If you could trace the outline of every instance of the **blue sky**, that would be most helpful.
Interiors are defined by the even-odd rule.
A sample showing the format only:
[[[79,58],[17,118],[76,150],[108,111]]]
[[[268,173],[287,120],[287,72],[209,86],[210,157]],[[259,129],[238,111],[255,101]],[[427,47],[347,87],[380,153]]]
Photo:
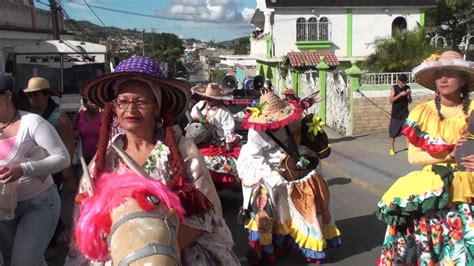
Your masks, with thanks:
[[[143,29],[147,31],[164,32],[174,33],[180,37],[219,41],[232,39],[237,37],[250,35],[252,28],[248,22],[253,14],[256,4],[256,0],[87,0],[87,2],[106,26],[115,26],[120,28]],[[79,20],[86,20],[96,24],[102,25],[89,8],[85,5],[84,0],[59,0],[71,18]],[[142,14],[155,17],[147,17],[115,12],[110,9]],[[39,7],[46,8],[43,4],[35,4]]]

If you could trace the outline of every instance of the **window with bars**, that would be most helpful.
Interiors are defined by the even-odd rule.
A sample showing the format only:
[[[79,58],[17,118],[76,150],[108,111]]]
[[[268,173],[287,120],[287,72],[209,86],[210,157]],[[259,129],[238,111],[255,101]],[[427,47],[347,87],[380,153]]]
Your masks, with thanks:
[[[298,18],[296,23],[296,27],[297,41],[305,41],[307,40],[306,29],[307,24],[306,23],[306,19],[304,18]]]
[[[321,17],[319,21],[316,17],[312,17],[307,20],[303,17],[299,17],[296,22],[296,41],[311,41],[330,40],[330,34],[329,25],[330,23],[327,17]]]

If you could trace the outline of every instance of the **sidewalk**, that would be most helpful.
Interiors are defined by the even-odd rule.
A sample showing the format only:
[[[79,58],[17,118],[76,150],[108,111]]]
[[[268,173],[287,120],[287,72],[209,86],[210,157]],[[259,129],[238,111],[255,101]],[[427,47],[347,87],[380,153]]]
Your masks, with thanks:
[[[331,155],[327,158],[322,160],[324,167],[332,168],[344,176],[352,179],[352,181],[362,185],[381,196],[393,183],[397,178],[406,174],[411,171],[421,169],[421,166],[414,166],[408,163],[407,156],[407,145],[405,137],[398,137],[395,144],[396,156],[389,156],[389,146],[388,131],[382,131],[354,136],[341,136],[335,130],[326,127],[325,130],[329,138],[331,145]]]

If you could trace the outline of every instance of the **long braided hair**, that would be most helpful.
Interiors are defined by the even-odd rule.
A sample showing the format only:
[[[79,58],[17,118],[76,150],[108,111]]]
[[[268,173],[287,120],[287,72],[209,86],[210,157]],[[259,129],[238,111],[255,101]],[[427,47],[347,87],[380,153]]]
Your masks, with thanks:
[[[165,134],[164,142],[170,148],[170,154],[168,160],[170,169],[173,177],[167,181],[167,185],[180,199],[182,205],[186,212],[186,216],[190,216],[204,213],[213,208],[212,204],[203,193],[194,187],[193,184],[186,180],[186,174],[184,164],[179,150],[177,141],[174,134],[173,125],[174,125],[173,120],[168,114],[164,114],[163,122]],[[98,177],[105,173],[106,169],[106,156],[107,150],[111,136],[112,126],[115,116],[112,103],[106,103],[104,109],[96,159],[95,162],[94,176]]]
[[[465,84],[461,89],[462,109],[462,110],[466,117],[469,115],[469,108],[471,100],[469,98],[469,88],[468,84]],[[437,110],[438,116],[440,120],[444,120],[444,117],[441,112],[441,99],[438,91],[436,92],[435,101],[435,105]]]
[[[113,103],[110,102],[105,104],[104,109],[102,116],[102,124],[100,129],[100,133],[97,150],[97,153],[95,161],[94,176],[98,177],[104,173],[106,165],[106,156],[108,145],[111,137],[111,131],[114,118]]]

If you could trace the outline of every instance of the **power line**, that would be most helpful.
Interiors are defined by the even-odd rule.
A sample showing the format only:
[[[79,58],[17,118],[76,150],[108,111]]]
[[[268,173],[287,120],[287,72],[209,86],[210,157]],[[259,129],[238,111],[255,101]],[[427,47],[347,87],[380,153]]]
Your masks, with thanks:
[[[83,0],[84,2],[91,11],[95,16],[102,24],[104,27],[108,27],[105,24],[96,13],[92,8],[87,1],[88,0]]]
[[[36,1],[36,2],[44,5],[49,7],[51,6],[47,3],[42,2],[39,0]]]

